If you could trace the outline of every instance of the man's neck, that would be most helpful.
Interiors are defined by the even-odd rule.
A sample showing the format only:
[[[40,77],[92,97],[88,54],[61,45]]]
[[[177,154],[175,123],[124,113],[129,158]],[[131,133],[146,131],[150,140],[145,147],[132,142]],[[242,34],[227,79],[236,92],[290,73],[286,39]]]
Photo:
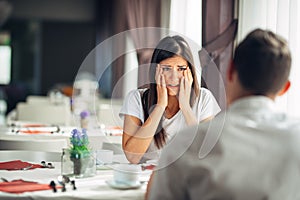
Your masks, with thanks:
[[[231,105],[231,104],[237,100],[241,99],[241,98],[253,96],[259,96],[257,95],[253,93],[244,91],[246,92],[242,93],[239,93],[237,94],[229,100],[228,101],[227,106]],[[272,94],[268,94],[266,95],[260,95],[260,96],[264,96],[273,100],[274,101],[275,101],[276,95]]]

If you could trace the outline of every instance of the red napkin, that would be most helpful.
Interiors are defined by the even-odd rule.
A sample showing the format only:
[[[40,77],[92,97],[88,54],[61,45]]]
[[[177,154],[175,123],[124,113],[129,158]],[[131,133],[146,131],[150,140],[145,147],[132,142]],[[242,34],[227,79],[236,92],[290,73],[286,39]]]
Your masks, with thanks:
[[[142,170],[155,170],[153,169],[157,166],[155,165],[152,164],[148,165],[142,166]]]
[[[44,190],[48,190],[53,189],[48,185],[50,184],[42,184],[35,182],[25,181],[20,179],[18,180],[14,180],[10,182],[0,182],[0,191],[4,192],[13,193],[19,193],[37,191]]]
[[[20,133],[29,134],[51,134],[54,132],[47,131],[33,130],[23,130],[19,131]]]
[[[0,170],[26,170],[38,168],[42,168],[43,166],[39,164],[33,164],[28,162],[24,162],[20,160],[14,160],[12,161],[4,162],[0,162]]]

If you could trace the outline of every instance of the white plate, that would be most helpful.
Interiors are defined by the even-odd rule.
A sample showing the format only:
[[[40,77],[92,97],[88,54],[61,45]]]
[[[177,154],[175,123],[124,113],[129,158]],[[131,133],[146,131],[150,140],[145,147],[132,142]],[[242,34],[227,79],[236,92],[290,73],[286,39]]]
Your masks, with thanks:
[[[103,165],[96,165],[96,169],[99,170],[109,170],[113,169],[113,165],[111,164],[107,164]]]
[[[114,165],[119,164],[118,162],[111,162],[113,163],[98,164],[96,162],[96,169],[99,170],[110,170],[114,168]]]
[[[142,185],[142,183],[140,182],[135,182],[137,183],[133,185],[124,183],[125,184],[121,183],[118,183],[113,180],[107,180],[106,183],[111,187],[117,189],[123,189],[121,190],[130,189],[137,189],[141,187]]]
[[[147,160],[146,163],[147,164],[157,165],[158,164],[158,160],[153,160],[155,159],[151,160]]]

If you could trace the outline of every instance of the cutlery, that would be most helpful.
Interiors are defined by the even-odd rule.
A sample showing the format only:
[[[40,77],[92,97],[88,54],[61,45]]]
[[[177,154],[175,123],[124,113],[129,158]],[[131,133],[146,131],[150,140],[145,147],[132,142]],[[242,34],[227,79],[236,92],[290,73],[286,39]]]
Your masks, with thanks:
[[[66,190],[66,183],[70,183],[72,185],[72,189],[75,190],[78,188],[75,186],[75,180],[70,180],[70,178],[68,176],[64,175],[59,175],[57,179],[59,184],[63,186],[62,191],[63,192],[67,191]]]
[[[57,179],[60,184],[65,183],[69,183],[70,182],[70,178],[68,176],[64,175],[60,175],[60,177],[59,175]]]
[[[21,169],[22,170],[27,170],[32,168],[33,166],[34,165],[30,165]]]
[[[52,180],[49,185],[52,189],[55,194],[57,191],[55,182]]]
[[[49,162],[48,164],[47,162],[47,166],[45,161],[41,161],[41,164],[43,168],[47,168],[51,169],[56,168],[52,165],[53,164]]]
[[[2,177],[0,179],[4,182],[10,182],[8,180]]]

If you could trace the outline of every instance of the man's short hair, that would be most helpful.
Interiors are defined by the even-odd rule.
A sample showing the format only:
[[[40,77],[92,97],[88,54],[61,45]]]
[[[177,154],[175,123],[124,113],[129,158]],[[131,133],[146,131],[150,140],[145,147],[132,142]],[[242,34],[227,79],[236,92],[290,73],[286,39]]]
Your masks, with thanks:
[[[270,31],[260,30],[262,29],[256,29],[248,34],[246,38],[240,43],[236,49],[234,57],[233,62],[238,74],[239,79],[243,87],[248,90],[254,94],[258,95],[275,94],[281,89],[288,79],[290,71],[291,65],[291,54],[288,46],[286,41],[281,37],[277,35]]]

